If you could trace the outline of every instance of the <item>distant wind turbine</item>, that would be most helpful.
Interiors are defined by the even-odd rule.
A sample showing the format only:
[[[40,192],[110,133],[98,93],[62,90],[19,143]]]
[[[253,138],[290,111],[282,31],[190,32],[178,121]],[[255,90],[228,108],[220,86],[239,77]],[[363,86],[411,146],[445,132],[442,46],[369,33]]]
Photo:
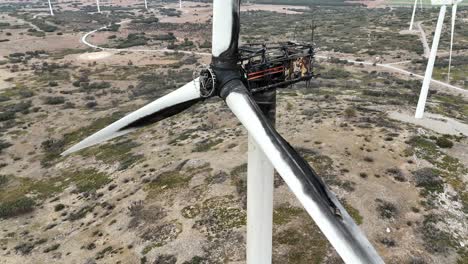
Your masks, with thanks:
[[[413,9],[412,16],[409,29],[411,31],[413,30],[413,26],[415,17],[416,10],[418,5],[418,0],[415,0]],[[422,0],[421,2],[421,7],[422,5]]]
[[[415,0],[413,9],[412,16],[409,29],[411,31],[413,30],[413,26],[415,17],[416,10],[418,5],[418,0]],[[423,0],[419,0],[420,5],[420,9],[422,12],[423,8]]]
[[[100,1],[98,0],[96,0],[97,7],[98,11],[98,13],[101,13],[100,6]]]
[[[182,9],[182,0],[179,0],[179,8]]]
[[[144,0],[145,7],[146,11],[148,9],[147,0]]]
[[[424,78],[416,111],[415,117],[419,119],[423,117],[430,84],[432,77],[435,61],[437,55],[438,47],[442,30],[447,7],[448,5],[452,6],[451,34],[451,39],[449,57],[448,74],[448,78],[450,81],[450,73],[452,62],[452,56],[454,36],[456,17],[457,9],[457,5],[464,0],[432,0],[430,4],[437,6],[441,6],[441,7],[434,35],[433,42]]]
[[[48,0],[48,3],[50,11],[50,15],[53,16],[54,16],[54,14],[51,3],[51,0]]]

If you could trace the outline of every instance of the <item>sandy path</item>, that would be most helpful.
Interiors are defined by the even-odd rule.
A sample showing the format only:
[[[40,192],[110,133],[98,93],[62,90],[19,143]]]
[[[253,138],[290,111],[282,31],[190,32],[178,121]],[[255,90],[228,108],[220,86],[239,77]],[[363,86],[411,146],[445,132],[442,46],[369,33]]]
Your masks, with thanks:
[[[189,54],[193,54],[205,56],[211,56],[211,54],[209,53],[197,52],[188,51],[176,50],[166,49],[168,48],[160,49],[142,49],[130,48],[126,49],[108,48],[104,48],[88,42],[87,38],[91,35],[97,33],[98,31],[106,29],[109,26],[105,26],[98,29],[89,32],[82,36],[81,41],[84,44],[92,48],[97,49],[104,51],[108,51],[119,52],[123,51],[132,52],[143,52],[164,53],[168,53],[166,52],[173,53],[177,52],[180,53]],[[116,24],[122,25],[130,22],[132,20],[126,20]]]
[[[429,58],[430,52],[430,48],[428,43],[426,34],[423,28],[422,27],[422,22],[420,21],[419,20],[416,24],[421,35],[420,34],[420,38],[424,48],[424,56],[425,58]]]
[[[405,75],[413,76],[419,79],[423,80],[424,76],[393,66],[394,65],[405,63],[407,62],[405,61],[403,62],[397,62],[386,64],[382,64],[378,63],[374,66],[385,68]],[[432,83],[434,83],[444,87],[452,89],[465,94],[468,95],[468,90],[440,81],[432,79]],[[350,59],[342,58],[340,59],[345,59],[349,61],[350,62],[357,64],[361,64],[369,66],[373,66],[374,64],[373,62],[359,61],[354,60]],[[320,55],[317,56],[317,58],[326,59],[328,59],[328,57]]]
[[[434,131],[441,134],[458,135],[462,134],[468,137],[468,125],[447,117],[435,114],[425,113],[425,118],[421,119],[417,119],[411,114],[404,112],[394,111],[389,113],[389,117],[396,120],[420,126]]]
[[[99,31],[107,28],[107,25],[98,29],[91,31],[87,33],[81,38],[81,42],[90,47],[95,49],[99,49],[105,51],[113,51],[118,52],[122,51],[135,52],[152,52],[156,53],[175,52],[190,54],[195,54],[203,56],[211,56],[211,53],[194,52],[188,51],[179,51],[167,49],[159,49],[155,50],[145,49],[126,49],[106,48],[100,47],[94,44],[90,43],[87,39],[90,35],[97,33]],[[395,63],[387,64],[376,64],[376,66],[389,69],[398,72],[402,74],[413,76],[420,79],[424,79],[424,76],[414,73],[393,66],[391,65],[400,64],[400,62]],[[442,86],[462,92],[468,94],[468,90],[449,84],[436,80],[432,79],[432,82]],[[360,62],[350,59],[346,59],[350,62],[371,66],[375,64],[372,62]],[[126,20],[119,23],[120,25],[131,22],[130,20]],[[328,57],[321,55],[317,56],[317,58],[328,59]]]
[[[211,56],[210,53],[195,52],[187,51],[179,51],[167,49],[158,49],[154,50],[150,49],[141,49],[131,48],[127,49],[105,48],[99,46],[91,43],[87,39],[89,36],[107,28],[107,25],[98,29],[91,31],[87,33],[81,38],[81,42],[90,47],[95,49],[99,49],[103,51],[109,51],[118,52],[122,51],[133,52],[151,52],[155,53],[176,52],[188,54],[195,54],[203,56]],[[424,76],[399,68],[393,65],[403,64],[408,61],[404,61],[402,62],[395,62],[387,64],[383,64],[377,63],[375,66],[383,68],[406,75],[415,77],[422,80]],[[468,90],[440,81],[432,79],[432,83],[467,94],[468,94]],[[425,33],[421,26],[421,22],[418,22],[418,26],[420,29],[421,35],[421,39],[425,48],[425,53],[429,46],[427,40]],[[346,59],[350,62],[371,66],[375,63],[364,61],[360,62],[350,59]],[[126,20],[119,23],[118,24],[122,25],[130,22],[130,20]],[[282,10],[284,11],[287,6],[280,6],[278,10]],[[319,55],[317,58],[328,59],[328,57]],[[263,6],[261,5],[251,5],[246,7],[258,8],[255,6]]]

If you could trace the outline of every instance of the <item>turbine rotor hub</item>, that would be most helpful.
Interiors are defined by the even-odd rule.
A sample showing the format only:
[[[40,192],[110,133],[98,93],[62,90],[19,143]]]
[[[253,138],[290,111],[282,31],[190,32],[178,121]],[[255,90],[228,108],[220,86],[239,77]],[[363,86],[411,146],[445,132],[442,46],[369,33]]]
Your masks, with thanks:
[[[214,72],[211,68],[212,67],[209,67],[202,70],[199,75],[200,89],[200,91],[202,98],[208,98],[212,97],[216,94],[217,88],[217,81],[216,76]]]

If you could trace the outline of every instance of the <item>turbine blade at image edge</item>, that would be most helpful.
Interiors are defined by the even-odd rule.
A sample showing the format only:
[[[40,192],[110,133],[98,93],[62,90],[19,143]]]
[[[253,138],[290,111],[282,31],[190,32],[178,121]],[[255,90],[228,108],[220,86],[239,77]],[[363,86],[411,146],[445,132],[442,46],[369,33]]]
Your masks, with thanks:
[[[260,147],[281,176],[323,233],[346,263],[384,263],[373,247],[334,195],[328,189],[322,180],[313,170],[310,166],[276,131],[263,114],[244,86],[240,81],[232,81],[227,86],[228,91],[225,100],[228,106]]]
[[[138,128],[152,124],[177,114],[187,109],[202,100],[199,87],[199,79],[197,78],[178,89],[133,112],[128,115],[104,128],[75,145],[61,154],[62,156],[70,154],[129,133]]]

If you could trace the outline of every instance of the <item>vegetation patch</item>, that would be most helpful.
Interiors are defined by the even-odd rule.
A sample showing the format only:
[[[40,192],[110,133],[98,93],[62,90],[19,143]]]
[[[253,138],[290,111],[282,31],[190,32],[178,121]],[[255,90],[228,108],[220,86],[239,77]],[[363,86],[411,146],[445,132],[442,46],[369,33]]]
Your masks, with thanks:
[[[4,151],[2,150],[9,148],[11,145],[12,147],[12,144],[3,140],[0,140],[0,154]],[[1,120],[1,116],[2,116],[0,113],[0,118]]]
[[[155,226],[151,226],[143,230],[140,236],[143,240],[153,242],[150,246],[145,248],[142,253],[148,253],[152,249],[157,247],[161,247],[175,240],[179,235],[182,231],[182,224],[175,222],[166,223],[159,225]]]
[[[292,207],[288,205],[282,205],[274,210],[273,220],[274,224],[281,225],[283,225],[288,223],[293,219],[302,214],[305,211],[301,208],[296,207]]]
[[[14,200],[4,202],[0,202],[0,218],[8,218],[32,212],[34,210],[35,204],[34,200],[28,197],[21,197]]]
[[[419,229],[422,236],[424,242],[424,246],[428,252],[433,252],[439,254],[447,253],[448,251],[456,246],[456,243],[452,236],[447,232],[438,228],[437,224],[442,221],[443,217],[438,215],[432,214],[427,214],[424,218],[422,225]]]
[[[439,137],[438,139],[437,137],[436,143],[439,147],[444,148],[452,148],[453,146],[453,142],[451,140],[446,137]]]
[[[162,207],[156,206],[145,206],[142,201],[138,201],[140,202],[135,202],[130,205],[128,209],[131,219],[129,224],[129,228],[134,228],[139,226],[143,224],[146,225],[150,225],[159,222],[167,216],[166,211]]]
[[[149,192],[149,197],[156,197],[165,192],[169,190],[176,189],[187,188],[192,178],[192,175],[183,174],[179,171],[168,171],[160,174],[152,181],[147,185],[147,189]]]
[[[210,139],[196,144],[192,152],[206,152],[210,150],[217,145],[218,145],[223,142],[223,139],[216,139],[214,140]]]
[[[418,158],[424,159],[433,164],[440,172],[439,174],[443,181],[451,185],[458,194],[463,205],[464,212],[468,212],[468,192],[466,187],[466,183],[462,181],[463,175],[467,175],[468,170],[459,159],[453,157],[446,154],[439,149],[436,143],[429,139],[418,136],[414,136],[407,143],[412,147],[411,151],[415,153]],[[441,190],[440,186],[436,184],[429,188],[434,191]]]
[[[44,152],[41,162],[42,166],[49,167],[55,164],[61,158],[60,154],[72,145],[77,143],[85,138],[117,120],[124,116],[121,112],[114,112],[111,116],[98,119],[93,122],[88,126],[79,129],[73,132],[65,134],[62,139],[54,139],[52,138],[44,141],[41,145]],[[86,153],[87,150],[83,151]]]
[[[12,176],[2,176],[4,184],[0,185],[0,217],[11,217],[31,212],[35,207],[37,200],[42,200],[50,197],[57,193],[60,193],[67,186],[67,182],[62,178],[59,177],[46,179],[38,181],[27,178],[20,178]]]
[[[348,213],[353,219],[356,223],[356,224],[361,225],[363,222],[363,217],[360,213],[359,210],[350,205],[347,201],[343,200],[342,203],[343,206]]]
[[[226,196],[220,196],[211,198],[204,201],[201,207],[200,219],[195,222],[195,227],[207,235],[209,239],[217,238],[221,233],[235,229],[246,225],[246,212],[242,209],[234,206],[233,196],[228,195]]]
[[[399,213],[397,208],[396,205],[390,202],[379,199],[376,199],[377,205],[377,211],[382,219],[394,219],[398,214]]]
[[[79,209],[78,210],[71,213],[70,214],[68,218],[68,220],[72,221],[76,221],[85,217],[86,215],[94,210],[94,206],[87,205]]]
[[[190,205],[192,206],[187,206],[183,208],[181,212],[182,216],[188,219],[192,219],[199,215],[200,213],[200,209],[198,205]]]
[[[74,183],[76,187],[76,190],[80,193],[87,193],[94,192],[101,188],[113,180],[106,174],[98,171],[94,169],[85,169],[83,170],[78,170],[74,172],[66,174],[67,180]]]
[[[87,149],[80,152],[81,155],[87,157],[95,157],[96,159],[108,164],[112,164],[118,162],[120,163],[119,170],[124,170],[130,167],[143,159],[143,155],[138,155],[131,153],[132,149],[142,145],[138,143],[131,140],[126,140],[124,141],[120,141],[114,144],[106,144]]]
[[[329,243],[314,222],[304,215],[305,221],[298,226],[292,227],[275,234],[273,239],[274,247],[278,247],[280,245],[287,248],[283,252],[283,254],[275,256],[279,264],[280,263],[312,263],[316,264],[323,263],[324,260],[330,247]]]
[[[1,188],[9,182],[9,179],[10,177],[6,175],[0,175],[0,188]]]
[[[417,187],[421,187],[424,188],[424,193],[433,192],[439,193],[443,192],[444,188],[443,186],[443,182],[440,176],[441,175],[441,171],[433,168],[423,168],[413,172],[415,182]]]

